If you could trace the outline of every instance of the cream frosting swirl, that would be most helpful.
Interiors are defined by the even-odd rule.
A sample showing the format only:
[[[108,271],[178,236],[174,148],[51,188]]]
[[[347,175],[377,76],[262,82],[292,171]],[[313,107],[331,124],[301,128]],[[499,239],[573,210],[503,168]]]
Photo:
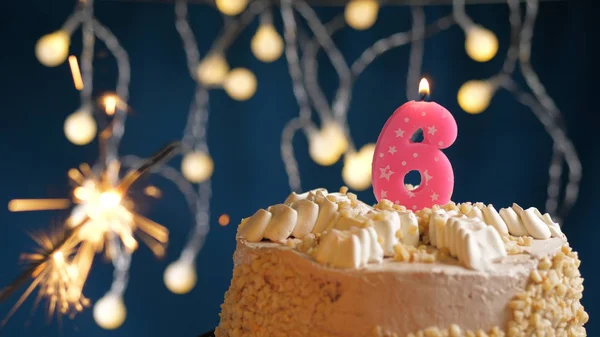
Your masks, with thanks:
[[[502,235],[510,234],[516,236],[522,236],[529,235],[536,239],[547,239],[553,237],[562,237],[563,235],[559,225],[554,222],[548,213],[542,215],[537,208],[532,207],[525,210],[515,203],[511,207],[503,208],[498,212],[491,204],[487,206],[481,203],[476,203],[467,214],[467,217],[479,219],[492,226]]]
[[[377,235],[374,229],[370,227],[364,228],[355,228],[348,230],[329,229],[322,236],[319,244],[314,255],[317,262],[338,268],[359,268],[364,266],[369,263],[380,263],[383,259],[383,251],[378,242]]]
[[[419,222],[428,218],[419,212],[414,212],[401,207],[374,208],[361,202],[352,193],[330,193],[324,189],[316,189],[301,194],[291,193],[283,204],[278,204],[259,210],[249,218],[243,219],[238,228],[237,238],[252,242],[258,242],[266,239],[274,242],[289,243],[289,239],[300,242],[307,237],[311,249],[307,250],[319,262],[338,268],[358,268],[368,263],[378,263],[385,257],[396,256],[395,248],[399,243],[417,247],[420,241]],[[507,255],[502,237],[509,234],[517,236],[529,235],[536,239],[545,239],[564,236],[558,224],[554,223],[548,214],[543,215],[535,208],[523,209],[517,205],[497,211],[492,205],[466,203],[449,210],[443,208],[430,212],[428,234],[430,243],[437,248],[445,250],[467,268],[486,271],[495,260]]]
[[[493,262],[498,259],[507,255],[502,238],[495,228],[487,225],[476,217],[459,216],[442,210],[433,214],[430,218],[430,240],[433,245],[440,249],[447,249],[450,255],[457,258],[459,262],[471,269],[483,271],[489,270]]]

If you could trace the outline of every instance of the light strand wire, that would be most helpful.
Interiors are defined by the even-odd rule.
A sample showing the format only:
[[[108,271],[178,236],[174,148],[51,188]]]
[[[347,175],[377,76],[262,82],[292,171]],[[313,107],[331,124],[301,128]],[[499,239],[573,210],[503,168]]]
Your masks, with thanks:
[[[302,54],[302,67],[304,75],[305,86],[309,97],[315,110],[319,116],[320,120],[327,120],[333,118],[333,113],[329,105],[329,103],[318,82],[318,68],[317,55],[321,45],[315,37],[304,43]],[[339,30],[346,26],[344,15],[338,15],[326,24],[325,23],[326,34],[332,36]],[[335,67],[337,70],[339,67]]]
[[[453,11],[453,15],[456,22],[461,28],[465,32],[470,31],[468,30],[476,24],[473,21],[466,13],[466,7],[465,0],[453,0],[452,3]]]
[[[406,88],[406,96],[408,100],[416,100],[418,97],[418,85],[421,77],[423,60],[424,55],[425,15],[423,7],[417,6],[411,6],[412,26],[412,34],[407,77]]]
[[[206,144],[206,125],[208,118],[208,92],[205,87],[201,85],[196,72],[197,67],[200,61],[200,56],[195,36],[189,24],[187,0],[178,0],[175,5],[176,28],[183,43],[189,74],[196,83],[193,103],[191,104],[187,123],[182,141],[182,144],[186,152],[192,149],[204,151],[208,154],[208,147]]]
[[[576,153],[573,145],[562,129],[557,127],[555,122],[547,112],[543,106],[539,103],[535,96],[520,89],[517,83],[511,77],[505,77],[501,83],[500,86],[508,91],[522,104],[530,108],[534,114],[541,123],[554,142],[556,147],[559,147],[560,151],[564,153]],[[562,224],[562,217],[551,215],[555,222]]]
[[[131,263],[131,254],[124,249],[121,242],[116,234],[112,233],[111,237],[108,243],[110,245],[111,253],[111,258],[114,270],[113,271],[113,280],[110,289],[105,295],[106,296],[115,295],[122,298],[126,290],[129,279],[129,271]]]
[[[110,136],[106,145],[106,164],[107,168],[111,163],[118,160],[118,150],[120,142],[124,134],[127,114],[127,110],[129,95],[129,87],[131,76],[131,72],[129,58],[127,51],[121,45],[116,37],[109,29],[96,19],[93,22],[94,32],[98,39],[103,42],[114,57],[116,61],[117,65],[118,76],[116,88],[116,93],[118,97],[118,101],[111,125],[112,125]]]
[[[298,168],[298,164],[294,154],[293,143],[293,137],[298,130],[304,130],[308,139],[312,133],[316,132],[312,124],[310,103],[308,97],[303,81],[303,77],[299,59],[297,44],[297,26],[292,6],[291,0],[281,0],[281,13],[284,24],[285,53],[287,61],[289,74],[292,80],[293,90],[299,109],[299,117],[294,118],[286,124],[282,132],[281,153],[290,189],[297,192],[301,191],[301,182]]]
[[[543,97],[537,95],[526,79],[533,76],[530,80],[534,85],[541,84],[530,63],[531,43],[533,36],[533,28],[535,21],[535,11],[532,15],[531,8],[527,11],[525,21],[521,25],[520,0],[506,0],[510,11],[509,18],[511,29],[511,42],[501,71],[487,80],[495,87],[501,87],[507,90],[517,97],[518,101],[531,109],[536,117],[542,123],[554,142],[552,157],[549,169],[549,180],[547,188],[547,198],[545,207],[547,212],[561,224],[560,218],[564,218],[577,198],[577,192],[581,174],[581,166],[573,145],[566,135],[566,130],[559,110],[554,104],[554,110],[549,106],[542,104],[538,106],[536,100],[541,103]],[[571,192],[576,196],[569,195],[569,198],[565,197],[561,214],[557,214],[562,174],[562,167],[565,151],[569,152],[568,156],[572,161],[569,167],[569,181],[566,186],[571,186]],[[522,72],[534,94],[532,96],[523,92],[511,77],[516,68],[517,60],[520,64]],[[544,113],[549,115],[551,119],[543,120],[538,117]],[[542,85],[542,92],[547,95]]]
[[[526,0],[527,8],[520,40],[519,57],[519,64],[525,81],[535,97],[547,112],[558,129],[561,135],[553,148],[553,154],[549,170],[548,199],[546,203],[546,208],[549,213],[564,218],[568,213],[576,201],[579,193],[579,186],[581,179],[581,163],[575,148],[570,140],[566,135],[566,130],[561,112],[547,92],[530,62],[534,26],[538,12],[539,0]],[[562,204],[558,215],[558,201],[562,172],[562,166],[563,156],[569,170],[568,179]]]
[[[335,44],[327,29],[320,20],[314,10],[304,1],[300,0],[293,2],[296,9],[304,18],[319,44],[323,49],[337,73],[339,77],[339,87],[334,102],[342,101],[346,100],[345,96],[350,95],[351,87],[351,77],[350,70],[342,54]],[[332,109],[334,118],[341,113],[336,111],[341,108],[334,103]]]
[[[66,32],[70,37],[73,33],[79,26],[82,22],[83,18],[83,11],[79,9],[76,9],[67,19],[63,24],[61,28],[61,30]]]
[[[316,40],[323,49],[334,68],[339,78],[339,85],[330,109],[323,106],[327,101],[318,83],[316,53],[314,56],[315,60],[311,63],[315,65],[315,69],[310,70],[312,78],[309,79],[315,87],[320,89],[314,89],[312,93],[319,105],[319,110],[315,107],[323,123],[332,122],[331,115],[344,133],[348,146],[347,153],[352,153],[356,152],[355,146],[351,135],[349,126],[347,122],[338,120],[338,116],[343,115],[346,107],[338,103],[350,100],[352,85],[350,69],[344,57],[333,41],[332,36],[328,31],[327,26],[323,24],[315,12],[304,0],[294,1],[295,8],[306,21]],[[310,89],[307,83],[306,87],[307,93]]]
[[[232,18],[226,17],[227,20],[224,25],[223,31],[217,38],[210,49],[208,54],[217,53],[224,53],[228,49],[238,36],[254,19],[258,15],[268,8],[269,0],[260,0],[256,1],[252,1],[246,10],[236,18]]]
[[[116,90],[118,100],[117,109],[110,126],[111,130],[109,139],[106,143],[106,148],[103,150],[105,154],[105,168],[110,167],[111,163],[118,161],[118,149],[120,141],[124,135],[127,110],[127,104],[129,93],[129,87],[131,72],[128,54],[111,31],[96,19],[93,19],[92,23],[96,37],[105,44],[110,53],[114,56],[117,64],[118,76]],[[111,257],[114,268],[112,286],[107,294],[113,294],[122,297],[127,287],[129,276],[129,270],[131,262],[131,254],[124,249],[121,242],[114,232],[109,242],[113,253]],[[115,184],[119,177],[109,177]]]
[[[93,106],[92,102],[93,88],[93,64],[95,39],[93,23],[93,0],[87,0],[81,4],[82,8],[82,28],[83,46],[81,56],[81,69],[84,86],[80,93],[81,99],[81,107],[87,112],[93,115]]]
[[[412,31],[405,32],[398,32],[384,38],[378,40],[374,43],[361,54],[357,60],[355,60],[351,67],[352,77],[353,81],[378,57],[390,50],[407,44],[412,42]],[[428,38],[450,28],[456,23],[452,14],[439,19],[426,27],[423,38]]]
[[[196,88],[193,102],[190,108],[189,118],[193,123],[192,128],[186,127],[186,130],[190,130],[192,134],[185,133],[183,139],[189,144],[191,139],[195,151],[201,151],[209,155],[209,150],[206,137],[206,132],[209,115],[209,95],[208,91],[201,83],[197,77],[195,70],[200,60],[200,56],[194,33],[189,24],[187,5],[187,0],[178,0],[175,6],[176,22],[176,26],[182,40],[187,60],[190,75],[196,82]],[[191,203],[195,223],[184,247],[181,252],[179,259],[189,264],[193,264],[204,243],[210,228],[209,224],[210,220],[210,202],[212,194],[211,182],[210,178],[198,185],[197,193],[190,194],[186,198],[195,200]],[[227,23],[230,27],[233,23]]]

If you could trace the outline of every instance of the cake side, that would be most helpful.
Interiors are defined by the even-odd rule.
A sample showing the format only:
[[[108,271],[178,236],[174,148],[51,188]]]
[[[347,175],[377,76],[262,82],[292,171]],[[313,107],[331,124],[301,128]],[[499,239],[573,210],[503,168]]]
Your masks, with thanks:
[[[284,204],[269,207],[242,221],[239,227],[233,279],[222,306],[221,321],[215,332],[215,336],[322,336],[329,337],[470,336],[585,336],[584,325],[588,318],[580,303],[583,287],[578,268],[580,263],[557,224],[534,209],[523,210],[516,205],[496,212],[490,204],[451,204],[414,213],[399,206],[384,202],[372,207],[359,202],[354,196],[319,191],[302,195],[292,194]],[[521,230],[521,236],[512,235]]]
[[[536,295],[524,295],[533,272],[538,270],[538,261],[552,261],[551,257],[560,254],[564,240],[554,238],[551,244],[533,244],[532,250],[539,256],[544,256],[541,260],[525,255],[510,256],[488,273],[469,270],[457,265],[438,262],[430,263],[401,263],[393,261],[370,265],[361,270],[344,270],[327,267],[314,262],[292,249],[268,242],[256,243],[239,242],[235,255],[235,268],[231,287],[227,293],[216,336],[333,336],[337,337],[370,336],[405,336],[412,332],[435,330],[434,326],[449,327],[460,327],[462,331],[507,331],[507,327],[514,329],[510,336],[517,336],[527,315],[526,298]],[[523,298],[523,305],[518,299]]]

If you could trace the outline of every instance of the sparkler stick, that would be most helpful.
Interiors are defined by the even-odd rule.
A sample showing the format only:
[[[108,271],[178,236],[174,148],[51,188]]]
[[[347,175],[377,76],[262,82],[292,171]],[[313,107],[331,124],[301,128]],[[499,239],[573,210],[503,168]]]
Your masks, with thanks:
[[[168,145],[150,158],[138,168],[129,172],[123,179],[117,188],[122,192],[127,191],[132,184],[144,174],[148,171],[153,167],[162,163],[169,160],[173,156],[180,151],[181,147],[180,142],[175,142]]]

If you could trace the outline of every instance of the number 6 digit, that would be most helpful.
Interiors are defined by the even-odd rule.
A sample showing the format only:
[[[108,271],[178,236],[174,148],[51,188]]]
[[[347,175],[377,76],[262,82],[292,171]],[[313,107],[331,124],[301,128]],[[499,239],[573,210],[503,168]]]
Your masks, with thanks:
[[[448,110],[434,102],[421,102],[410,101],[398,108],[388,120],[383,128],[376,145],[372,167],[372,184],[376,200],[387,199],[415,210],[430,207],[434,204],[444,205],[450,201],[454,185],[454,177],[451,163],[441,150],[451,146],[457,138],[457,125],[455,120]],[[411,191],[407,190],[404,184],[404,179],[407,173],[414,170],[418,171],[421,175],[421,184],[415,189]],[[419,129],[423,130],[424,140],[420,143],[416,143],[411,140],[411,136]]]

